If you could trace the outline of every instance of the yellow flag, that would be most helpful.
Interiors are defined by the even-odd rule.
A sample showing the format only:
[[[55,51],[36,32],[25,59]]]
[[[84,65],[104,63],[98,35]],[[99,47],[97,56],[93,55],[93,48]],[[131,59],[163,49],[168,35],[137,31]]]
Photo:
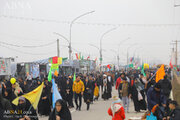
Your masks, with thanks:
[[[34,109],[36,109],[38,105],[40,99],[44,84],[44,81],[41,85],[32,91],[24,95],[21,96],[24,97],[29,100],[29,101],[32,105]],[[18,97],[12,101],[13,104],[17,106],[18,105],[19,97]]]
[[[163,63],[160,68],[158,70],[156,74],[156,84],[159,80],[164,79],[165,74],[164,65]]]
[[[81,54],[79,53],[78,59],[80,60],[81,58]]]
[[[62,57],[58,57],[58,64],[61,65],[62,63]]]

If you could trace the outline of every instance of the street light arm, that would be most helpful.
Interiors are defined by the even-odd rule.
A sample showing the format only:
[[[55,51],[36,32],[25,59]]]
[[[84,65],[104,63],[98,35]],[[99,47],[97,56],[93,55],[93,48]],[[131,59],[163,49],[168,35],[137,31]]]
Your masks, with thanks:
[[[103,37],[110,32],[118,28],[116,27],[114,28],[113,28],[109,30],[102,34],[100,41],[101,40],[102,42]]]
[[[174,5],[174,7],[180,7],[180,5]]]
[[[94,47],[98,49],[99,51],[99,47],[96,46],[92,44],[89,44],[89,45]]]
[[[113,28],[109,30],[102,34],[100,41],[100,50],[102,49],[102,45],[101,47],[102,43],[102,40],[105,35],[118,28],[116,27],[114,28]]]
[[[71,21],[70,26],[72,26],[72,25],[75,21],[81,17],[82,17],[88,14],[95,12],[96,11],[91,11],[86,13],[85,13],[79,16],[72,20],[72,23]]]
[[[64,36],[58,33],[54,32],[53,33],[63,38],[69,43],[71,42]]]
[[[123,42],[127,41],[127,40],[131,38],[129,36],[127,39],[120,41],[120,44],[119,42],[118,47],[120,47],[121,46]]]
[[[69,58],[71,61],[71,51],[72,53],[71,46],[71,38],[72,26],[75,21],[80,18],[88,14],[95,12],[96,11],[92,11],[85,13],[79,16],[72,20],[71,24],[70,22],[70,26],[69,39]]]
[[[140,48],[136,48],[133,55],[135,56],[136,51],[143,48],[144,47],[138,47]]]
[[[127,52],[133,45],[137,45],[139,44],[135,43],[131,45],[127,48]]]
[[[117,51],[116,51],[112,49],[109,49],[116,54],[118,54]]]
[[[94,11],[89,11],[91,12],[87,12],[79,16],[72,20],[72,22],[70,24],[70,43],[71,41],[71,29],[74,22],[78,19],[82,17],[91,13],[96,12]]]
[[[128,38],[122,41],[120,41],[120,43],[118,45],[118,56],[119,54],[120,47],[123,43],[124,42],[130,39],[130,37],[128,37]]]

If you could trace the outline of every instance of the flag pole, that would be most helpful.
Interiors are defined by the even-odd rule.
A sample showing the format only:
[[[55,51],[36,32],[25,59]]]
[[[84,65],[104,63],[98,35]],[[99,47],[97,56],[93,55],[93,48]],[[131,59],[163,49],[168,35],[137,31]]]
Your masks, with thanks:
[[[157,70],[155,74],[148,80],[150,80],[155,76],[158,70]]]
[[[27,116],[30,111],[33,105],[31,104],[30,108],[29,108],[27,113],[26,114]]]

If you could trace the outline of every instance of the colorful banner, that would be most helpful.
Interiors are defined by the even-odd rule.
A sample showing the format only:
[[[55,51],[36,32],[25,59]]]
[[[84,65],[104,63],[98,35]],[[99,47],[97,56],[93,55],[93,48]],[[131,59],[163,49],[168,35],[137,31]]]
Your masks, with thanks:
[[[10,59],[0,59],[0,75],[10,75],[11,74],[10,71],[11,71],[10,68],[11,70],[10,65]]]
[[[54,70],[58,70],[59,68],[59,64],[52,64],[51,68]]]
[[[59,57],[58,60],[58,64],[61,65],[62,63],[62,57]]]
[[[39,77],[40,74],[39,69],[39,64],[31,64],[30,67],[30,73],[32,73],[32,78],[36,78]]]

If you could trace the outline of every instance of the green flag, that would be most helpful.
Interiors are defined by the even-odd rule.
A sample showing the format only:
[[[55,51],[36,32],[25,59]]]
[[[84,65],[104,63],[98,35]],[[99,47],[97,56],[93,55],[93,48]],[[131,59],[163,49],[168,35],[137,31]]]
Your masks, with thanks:
[[[132,68],[135,66],[133,64],[129,64],[129,67]]]
[[[48,81],[50,82],[52,79],[52,69],[50,68],[48,76]]]
[[[81,60],[84,60],[84,56],[83,57],[82,55]]]
[[[69,58],[65,57],[67,58],[62,58],[62,61],[65,61]]]
[[[76,79],[76,74],[74,72],[73,83]]]
[[[145,78],[146,75],[144,71],[144,63],[142,66],[141,72]]]

